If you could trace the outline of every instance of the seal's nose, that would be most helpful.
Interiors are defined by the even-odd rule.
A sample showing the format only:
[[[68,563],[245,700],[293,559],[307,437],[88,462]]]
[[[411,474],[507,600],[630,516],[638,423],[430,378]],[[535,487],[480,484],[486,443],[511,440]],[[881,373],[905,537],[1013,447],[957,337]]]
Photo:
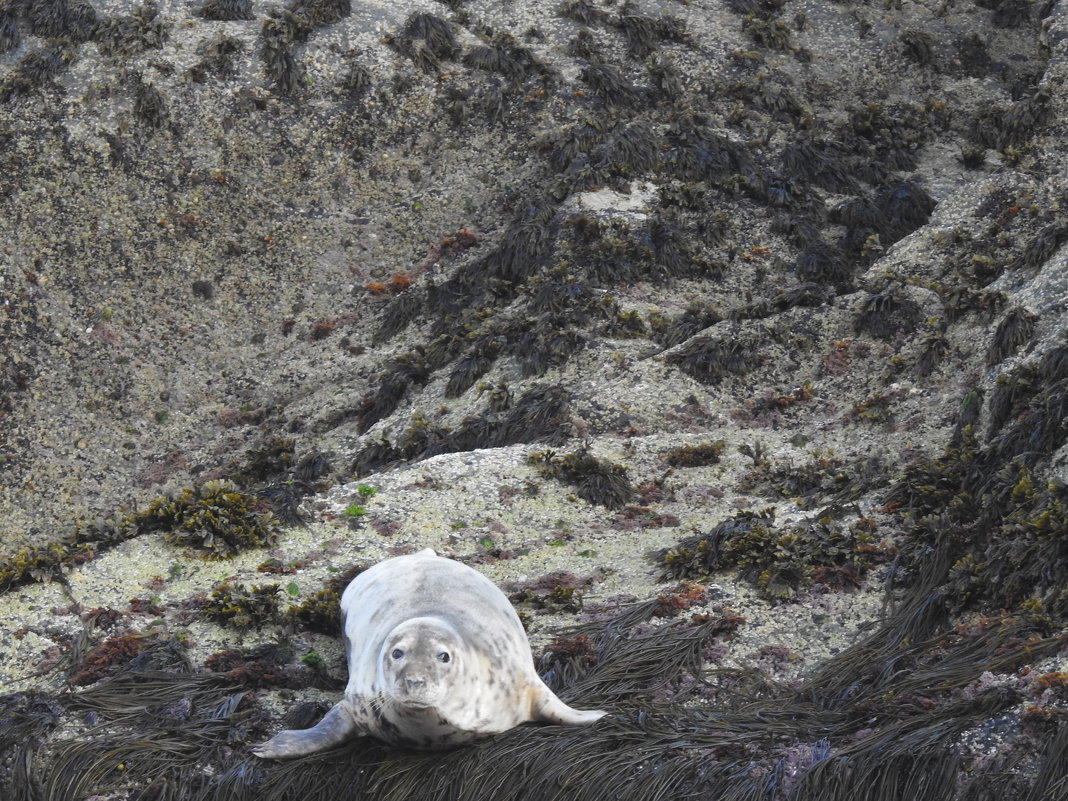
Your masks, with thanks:
[[[405,680],[407,688],[410,690],[415,689],[421,687],[425,685],[425,680],[420,678],[406,678]]]

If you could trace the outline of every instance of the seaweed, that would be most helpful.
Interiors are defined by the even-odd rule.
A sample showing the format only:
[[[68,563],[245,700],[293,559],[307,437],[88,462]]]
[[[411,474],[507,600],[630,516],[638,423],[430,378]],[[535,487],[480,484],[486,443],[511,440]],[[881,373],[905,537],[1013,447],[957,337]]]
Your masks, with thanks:
[[[820,285],[845,286],[853,276],[854,271],[841,250],[818,239],[811,242],[800,252],[794,264],[798,279]]]
[[[980,113],[972,125],[971,138],[979,145],[1000,150],[1020,146],[1029,140],[1041,126],[1045,124],[1050,115],[1050,98],[1047,91],[1040,89],[1029,97],[1022,98],[1007,108],[994,107]]]
[[[1061,223],[1056,223],[1045,227],[1033,238],[1027,243],[1020,254],[1015,258],[1010,266],[1013,269],[1021,269],[1036,270],[1047,262],[1066,240],[1068,242],[1068,226]]]
[[[893,339],[904,333],[912,333],[921,318],[921,309],[915,301],[892,290],[871,295],[865,302],[854,323],[855,329],[858,333],[866,332],[880,339]]]
[[[663,102],[670,102],[679,99],[685,91],[683,74],[668,60],[663,58],[656,58],[647,63],[647,69],[653,86],[659,94],[658,101]]]
[[[154,2],[147,2],[133,7],[132,13],[126,16],[106,17],[97,22],[94,39],[100,52],[107,56],[127,58],[141,53],[149,49],[157,49],[162,47],[169,37],[170,23],[159,17],[159,8]]]
[[[995,5],[990,18],[993,25],[999,28],[1016,28],[1030,21],[1031,4],[1023,0],[1000,0]]]
[[[884,219],[881,229],[891,237],[891,241],[896,241],[914,231],[927,223],[936,203],[919,184],[913,181],[904,181],[888,187],[876,197],[875,202]]]
[[[529,321],[527,326],[519,330],[517,339],[512,343],[511,352],[518,363],[522,377],[540,376],[552,367],[564,364],[574,353],[585,345],[587,339],[572,326],[570,320],[563,315],[549,315],[533,321]]]
[[[65,47],[59,46],[48,50],[42,49],[29,52],[21,58],[15,67],[0,84],[0,97],[5,102],[10,102],[30,94],[46,85],[65,69],[74,58],[73,52]]]
[[[194,12],[205,19],[219,21],[253,20],[255,17],[251,0],[207,0]]]
[[[289,437],[273,436],[265,439],[259,445],[249,448],[243,453],[240,466],[230,472],[230,478],[243,487],[277,478],[285,474],[295,464],[295,440]]]
[[[541,384],[532,387],[517,399],[500,427],[495,439],[497,447],[520,443],[545,442],[558,445],[566,439],[571,425],[568,414],[570,403],[570,394],[561,385]]]
[[[377,422],[392,413],[400,403],[408,389],[413,385],[422,386],[430,379],[430,371],[423,354],[417,349],[389,361],[385,370],[379,380],[379,386],[375,393],[364,397],[355,412],[359,433],[364,433]]]
[[[367,92],[373,84],[373,77],[369,69],[358,63],[353,63],[342,81],[342,86],[348,93],[354,97],[360,96]]]
[[[408,326],[426,306],[428,298],[417,292],[405,292],[393,299],[383,311],[381,322],[372,337],[372,342],[377,345],[390,339]]]
[[[0,13],[0,53],[5,53],[18,47],[21,41],[21,34],[16,24],[14,19],[6,10]]]
[[[757,342],[750,337],[740,336],[724,338],[713,335],[699,335],[692,338],[682,345],[668,353],[665,358],[668,363],[678,366],[681,370],[702,383],[715,385],[729,375],[743,375],[761,364],[761,357],[757,349]]]
[[[98,681],[132,660],[142,651],[143,638],[135,635],[126,634],[109,638],[91,650],[75,665],[71,679],[72,684],[80,686],[91,684]]]
[[[644,96],[644,92],[629,82],[617,67],[602,63],[592,63],[581,71],[580,77],[590,88],[591,93],[595,96],[600,98],[610,107],[621,107],[628,108],[636,106]]]
[[[677,468],[700,467],[719,463],[721,454],[725,448],[725,443],[720,441],[696,445],[675,447],[658,455],[671,466]]]
[[[56,39],[64,39],[73,44],[81,43],[92,39],[98,22],[96,11],[89,3],[76,0],[34,0],[21,5],[24,18],[29,24],[32,33],[43,38]]]
[[[212,558],[228,558],[245,549],[273,544],[277,538],[276,520],[270,512],[264,510],[264,502],[257,497],[240,492],[234,485],[224,481],[210,481],[201,486],[185,489],[175,497],[161,497],[132,515],[131,520],[140,532],[162,531],[165,540],[175,544],[194,547]]]
[[[743,17],[742,28],[755,44],[775,50],[784,51],[790,49],[791,32],[788,26],[781,22],[756,16]]]
[[[659,41],[669,41],[681,43],[689,42],[690,38],[683,20],[663,12],[654,17],[636,13],[637,5],[629,0],[621,8],[615,23],[622,31],[627,39],[629,56],[643,60],[654,52]]]
[[[563,16],[585,25],[598,24],[608,24],[609,18],[608,13],[595,7],[589,0],[563,0],[558,9],[558,13]]]
[[[500,73],[513,84],[517,84],[529,77],[541,74],[547,74],[547,69],[530,49],[522,46],[509,34],[496,34],[485,44],[474,47],[463,57],[463,62],[468,66],[488,72]]]
[[[792,501],[801,509],[808,510],[830,501],[838,504],[854,500],[881,484],[880,474],[886,469],[880,458],[870,457],[846,460],[829,453],[816,452],[811,459],[797,466],[759,459],[752,470],[745,475],[740,483],[740,488],[750,493],[773,494]],[[799,399],[795,396],[783,396],[773,400],[793,405]]]
[[[320,27],[335,24],[351,14],[351,0],[290,0],[289,11],[302,16],[316,27]]]
[[[383,438],[365,445],[356,453],[350,469],[354,477],[361,477],[374,472],[380,472],[403,460],[402,454],[389,442]]]
[[[946,354],[949,346],[948,341],[942,332],[935,332],[926,336],[920,345],[915,364],[916,373],[921,377],[929,377]]]
[[[237,38],[226,36],[221,36],[202,43],[197,51],[201,58],[191,69],[194,79],[200,82],[206,81],[208,74],[213,74],[221,78],[228,78],[236,73],[235,57],[245,51],[245,44]]]
[[[922,66],[935,66],[934,52],[935,48],[935,42],[933,37],[924,31],[915,29],[907,29],[900,36],[900,40],[903,46],[905,57]]]
[[[670,122],[665,135],[669,149],[665,155],[665,161],[672,173],[684,180],[718,180],[737,174],[747,174],[755,167],[752,159],[742,146],[711,130],[704,119],[698,116],[684,115]]]
[[[650,556],[658,566],[660,580],[689,579],[710,575],[726,569],[738,569],[741,577],[752,583],[767,597],[780,600],[792,597],[804,582],[813,580],[831,589],[842,590],[856,588],[872,566],[889,560],[889,552],[877,546],[872,536],[861,526],[844,530],[823,519],[779,529],[774,524],[774,508],[769,508],[759,512],[744,511],[720,522],[707,533],[686,538],[675,545],[655,552]]]
[[[303,71],[293,55],[292,49],[294,45],[305,42],[313,29],[312,23],[304,17],[287,10],[272,9],[261,27],[262,48],[261,53],[265,73],[281,94],[292,95],[297,93],[304,81]]]
[[[536,453],[529,455],[529,462],[538,465],[543,475],[576,486],[576,495],[590,503],[613,509],[620,508],[634,497],[635,492],[627,476],[626,468],[594,456],[585,448],[559,457],[550,451]]]
[[[246,588],[244,584],[228,581],[224,581],[217,584],[206,599],[201,611],[207,619],[241,630],[261,627],[264,623],[271,622],[278,616],[280,602],[279,598],[280,588],[278,584],[254,585]]]
[[[135,90],[134,101],[134,115],[150,128],[159,128],[166,122],[168,114],[162,93],[151,83],[139,83]]]
[[[468,391],[478,379],[482,378],[497,359],[500,350],[498,344],[491,342],[476,348],[471,355],[460,361],[454,368],[449,380],[445,385],[445,397],[458,397]]]
[[[787,0],[726,0],[726,6],[732,12],[741,16],[749,16],[758,17],[765,20],[769,20],[779,15]]]
[[[844,194],[859,193],[859,184],[853,176],[851,168],[845,154],[836,143],[801,140],[789,144],[782,149],[781,158],[784,172],[789,176],[809,182],[835,193]]]
[[[410,14],[398,35],[389,41],[395,47],[412,58],[416,65],[425,71],[429,71],[429,66],[437,64],[439,59],[452,60],[459,54],[459,48],[449,23],[439,16],[425,12]]]
[[[997,327],[987,351],[986,358],[986,366],[994,366],[1015,353],[1022,347],[1031,341],[1034,335],[1038,316],[1032,313],[1022,306],[1017,306],[1009,310]]]

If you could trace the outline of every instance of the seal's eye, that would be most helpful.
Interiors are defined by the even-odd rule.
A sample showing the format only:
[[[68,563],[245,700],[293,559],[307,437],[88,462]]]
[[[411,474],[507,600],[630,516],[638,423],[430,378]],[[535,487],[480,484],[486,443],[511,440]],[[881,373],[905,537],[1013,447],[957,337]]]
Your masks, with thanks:
[[[393,650],[391,655],[393,659],[397,660],[401,659],[404,655],[404,651],[398,648]]]
[[[444,663],[448,663],[451,658],[449,652],[442,652],[437,655],[438,660]]]

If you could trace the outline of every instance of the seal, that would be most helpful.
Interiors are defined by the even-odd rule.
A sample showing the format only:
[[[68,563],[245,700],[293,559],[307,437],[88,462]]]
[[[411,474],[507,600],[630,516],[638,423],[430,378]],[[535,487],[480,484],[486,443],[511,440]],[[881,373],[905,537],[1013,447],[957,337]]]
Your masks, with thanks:
[[[608,713],[575,710],[559,699],[538,676],[523,626],[508,599],[492,582],[474,569],[426,550],[382,561],[357,576],[342,593],[341,608],[349,678],[343,697],[312,729],[283,731],[253,750],[261,758],[285,758],[315,752],[338,744],[352,736],[369,735],[398,746],[417,749],[449,748],[532,721],[587,726]]]

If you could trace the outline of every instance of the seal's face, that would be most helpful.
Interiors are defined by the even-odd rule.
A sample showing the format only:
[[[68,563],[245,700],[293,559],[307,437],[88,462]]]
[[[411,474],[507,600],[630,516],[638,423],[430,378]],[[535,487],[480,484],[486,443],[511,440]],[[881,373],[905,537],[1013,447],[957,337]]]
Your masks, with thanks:
[[[386,639],[381,652],[380,663],[385,688],[399,705],[411,708],[427,708],[440,706],[443,700],[448,697],[455,682],[455,677],[462,671],[461,644],[457,633],[444,622],[431,618],[413,618],[397,626]]]

